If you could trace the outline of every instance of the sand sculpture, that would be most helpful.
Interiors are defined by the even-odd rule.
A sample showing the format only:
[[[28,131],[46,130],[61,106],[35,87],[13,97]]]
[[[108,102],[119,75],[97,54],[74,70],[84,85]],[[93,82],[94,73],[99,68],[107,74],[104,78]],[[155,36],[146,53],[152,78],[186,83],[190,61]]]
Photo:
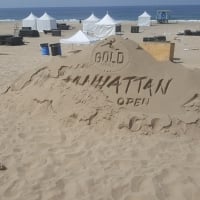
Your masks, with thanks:
[[[128,39],[124,39],[119,36],[114,36],[106,39],[98,43],[87,51],[82,51],[68,57],[58,57],[55,62],[49,65],[30,72],[20,77],[1,94],[0,98],[1,104],[14,111],[32,116],[43,116],[55,119],[62,126],[94,126],[99,127],[103,126],[118,130],[124,129],[141,134],[164,133],[172,133],[177,134],[183,132],[189,132],[194,125],[199,132],[200,127],[200,71],[187,69],[180,65],[170,62],[158,62],[136,44]]]

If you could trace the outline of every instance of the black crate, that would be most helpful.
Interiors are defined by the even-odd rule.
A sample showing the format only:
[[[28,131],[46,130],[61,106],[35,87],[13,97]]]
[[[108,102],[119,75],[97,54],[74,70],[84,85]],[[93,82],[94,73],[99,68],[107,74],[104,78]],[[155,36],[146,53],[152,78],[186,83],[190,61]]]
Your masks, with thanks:
[[[52,36],[61,36],[61,30],[59,29],[52,29]]]
[[[131,26],[131,33],[139,33],[139,26]]]

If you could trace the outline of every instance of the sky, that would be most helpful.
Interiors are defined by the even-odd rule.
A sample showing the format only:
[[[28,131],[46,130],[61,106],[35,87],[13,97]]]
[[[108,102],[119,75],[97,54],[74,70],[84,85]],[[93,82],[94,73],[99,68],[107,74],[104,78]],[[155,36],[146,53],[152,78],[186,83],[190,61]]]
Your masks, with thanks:
[[[11,7],[58,7],[83,6],[127,6],[142,5],[177,5],[182,4],[180,5],[187,4],[200,4],[200,0],[166,0],[165,2],[161,0],[0,0],[0,8]]]

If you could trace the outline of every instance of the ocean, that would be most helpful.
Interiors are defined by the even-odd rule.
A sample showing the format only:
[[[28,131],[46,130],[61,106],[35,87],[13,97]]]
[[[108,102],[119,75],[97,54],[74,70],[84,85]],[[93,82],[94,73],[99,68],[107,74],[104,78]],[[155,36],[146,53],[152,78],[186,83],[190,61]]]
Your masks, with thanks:
[[[110,16],[116,20],[126,21],[127,20],[137,20],[139,15],[146,11],[151,15],[152,20],[156,19],[156,10],[170,10],[170,19],[173,20],[196,20],[200,21],[200,5],[165,5],[167,6],[161,5],[157,5],[153,6],[127,6],[93,7],[49,7],[41,8],[43,7],[37,8],[0,8],[0,20],[2,21],[17,20],[21,20],[28,16],[31,12],[38,17],[42,16],[45,11],[51,16],[59,20],[81,20],[85,19],[90,16],[91,13],[100,18],[101,18],[108,12]]]

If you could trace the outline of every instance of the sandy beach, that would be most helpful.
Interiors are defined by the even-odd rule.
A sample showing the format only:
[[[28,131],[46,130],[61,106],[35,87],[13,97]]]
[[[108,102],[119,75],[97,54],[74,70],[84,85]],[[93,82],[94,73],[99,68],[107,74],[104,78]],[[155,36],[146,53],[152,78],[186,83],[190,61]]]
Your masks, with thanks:
[[[139,33],[131,33],[131,26],[137,23],[128,21],[121,23],[122,32],[121,39],[116,39],[116,45],[125,51],[124,59],[127,59],[126,70],[119,67],[118,71],[102,69],[95,65],[90,65],[89,61],[94,52],[102,48],[104,44],[80,45],[61,45],[62,56],[47,56],[41,55],[40,44],[45,43],[51,44],[58,43],[61,38],[67,38],[83,28],[79,22],[66,22],[74,28],[70,30],[63,30],[61,36],[53,36],[49,34],[40,33],[40,37],[36,38],[24,37],[25,45],[17,46],[0,45],[0,164],[5,166],[7,170],[0,170],[0,195],[3,200],[95,200],[198,200],[200,195],[200,134],[200,87],[199,83],[200,65],[200,36],[185,36],[176,34],[188,29],[193,31],[200,30],[200,22],[181,22],[165,24],[154,23],[149,27],[140,27]],[[164,34],[169,42],[175,43],[174,61],[160,62],[156,61],[146,52],[136,50],[138,45],[143,42],[143,37],[150,37]],[[158,79],[158,83],[167,82],[165,88],[154,82],[147,83],[133,91],[121,82],[118,86],[115,77],[127,79],[133,65],[135,75],[141,76],[148,75],[150,81]],[[139,107],[135,110],[121,106],[127,97],[135,95],[136,92],[144,96],[141,104],[150,104],[148,109]],[[15,26],[21,28],[21,22],[2,22],[0,24],[0,34],[13,34]],[[86,83],[92,85],[96,80],[94,76],[102,73],[103,78],[108,79],[99,91],[97,87],[86,87]],[[150,91],[152,102],[146,97],[146,90]],[[113,100],[118,94],[118,88],[120,96],[116,105]],[[126,94],[121,95],[122,89]]]

